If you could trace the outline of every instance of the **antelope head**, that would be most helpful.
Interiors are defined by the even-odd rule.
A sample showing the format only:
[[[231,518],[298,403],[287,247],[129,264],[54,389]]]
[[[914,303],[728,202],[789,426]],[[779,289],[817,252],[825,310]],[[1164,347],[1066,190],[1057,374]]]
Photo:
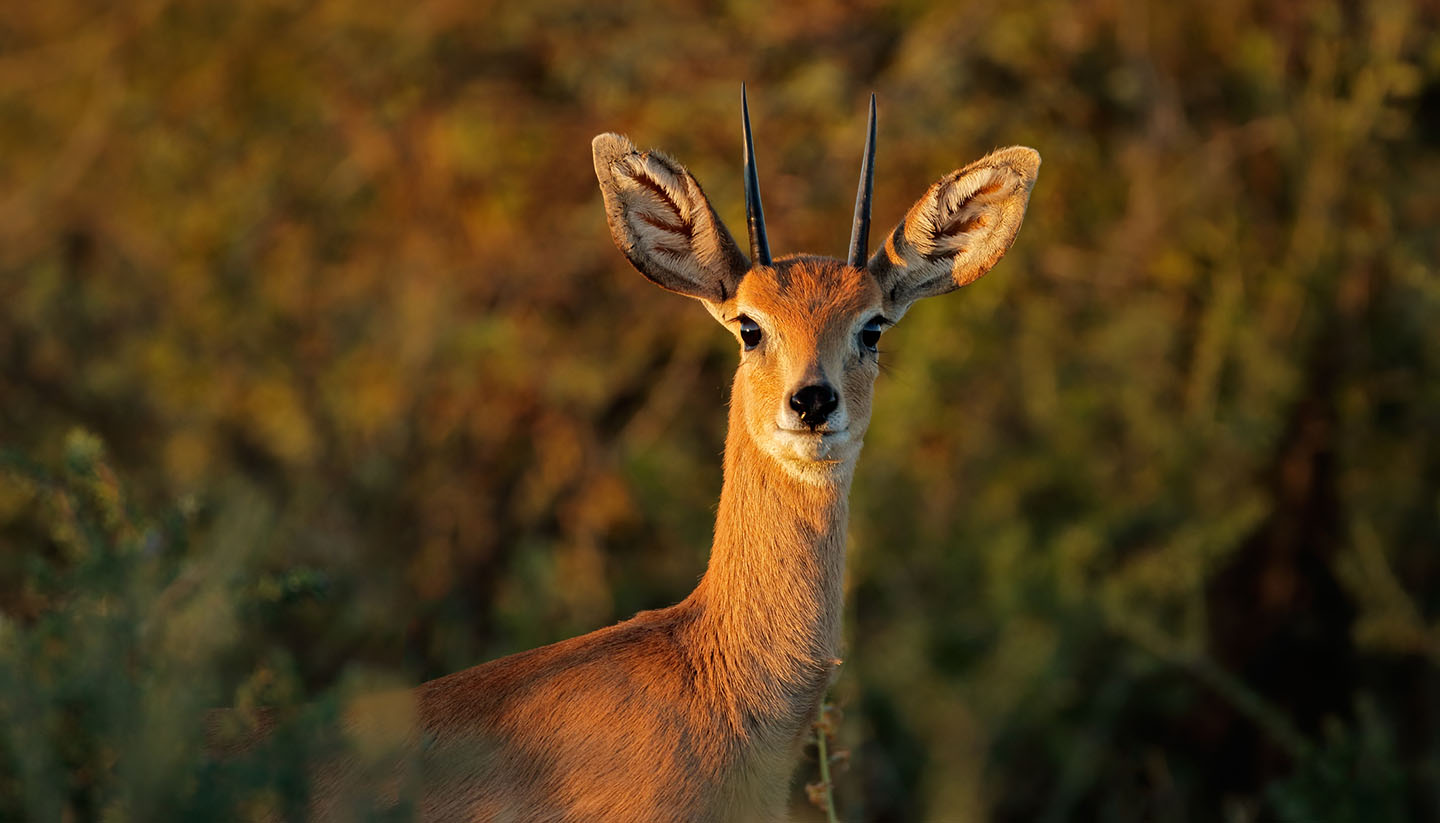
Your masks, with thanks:
[[[997,263],[1016,238],[1040,164],[1038,152],[1024,146],[1001,149],[936,181],[914,204],[874,255],[867,259],[876,125],[873,94],[849,251],[845,260],[801,254],[772,259],[766,232],[747,105],[742,87],[746,201],[750,252],[747,258],[717,215],[696,180],[682,165],[658,151],[639,152],[627,138],[616,134],[599,134],[592,143],[594,161],[614,242],[641,274],[661,287],[701,300],[712,316],[734,334],[743,350],[730,403],[753,442],[788,472],[809,482],[826,483],[853,467],[869,423],[880,333],[900,320],[917,299],[948,293],[979,278]]]

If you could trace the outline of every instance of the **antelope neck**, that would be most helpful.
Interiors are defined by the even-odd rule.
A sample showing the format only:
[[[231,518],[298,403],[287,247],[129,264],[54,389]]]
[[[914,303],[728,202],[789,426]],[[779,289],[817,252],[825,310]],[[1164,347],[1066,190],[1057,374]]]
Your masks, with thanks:
[[[733,719],[781,730],[804,723],[828,684],[839,652],[848,497],[853,464],[836,471],[834,483],[812,484],[792,476],[755,444],[745,425],[739,391],[732,394],[722,490],[708,570],[694,594],[699,674],[728,697]]]

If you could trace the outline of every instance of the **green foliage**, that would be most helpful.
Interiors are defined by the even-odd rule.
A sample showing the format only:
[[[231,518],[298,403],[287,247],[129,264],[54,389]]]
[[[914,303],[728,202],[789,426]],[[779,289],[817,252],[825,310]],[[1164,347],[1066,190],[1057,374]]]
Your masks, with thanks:
[[[1361,700],[1354,728],[1331,722],[1325,733],[1324,747],[1302,759],[1292,776],[1275,783],[1267,792],[1279,820],[1313,823],[1386,823],[1410,820],[1412,816],[1405,812],[1404,795],[1405,774],[1389,730],[1372,703]]]
[[[304,807],[304,756],[333,743],[311,734],[354,693],[427,679],[508,652],[559,639],[683,597],[702,569],[719,475],[731,342],[694,306],[645,284],[610,246],[587,152],[592,134],[617,129],[686,161],[732,226],[739,226],[738,81],[748,80],[775,251],[841,252],[847,233],[868,91],[880,96],[876,235],[938,176],[1000,144],[1034,145],[1045,161],[1018,244],[990,276],[952,296],[918,305],[882,342],[886,366],[853,497],[847,663],[834,697],[847,711],[834,741],[855,755],[834,780],[837,808],[856,819],[1033,820],[1419,820],[1440,817],[1433,693],[1440,661],[1440,232],[1440,20],[1425,2],[1120,4],[1111,3],[489,4],[423,0],[402,12],[360,2],[50,2],[8,9],[0,28],[0,515],[0,818],[211,819]],[[201,756],[203,711],[215,705],[298,713],[297,731],[254,756],[220,764]]]
[[[274,653],[253,662],[255,668],[230,691],[220,689],[225,654],[235,647],[246,622],[260,619],[286,598],[321,596],[326,584],[323,572],[297,567],[279,575],[248,568],[235,555],[215,556],[189,542],[200,513],[187,504],[150,518],[134,510],[94,434],[75,429],[65,437],[62,470],[53,476],[13,452],[0,453],[0,473],[26,497],[40,523],[48,527],[47,552],[30,555],[24,596],[48,604],[33,617],[0,620],[0,795],[0,819],[57,820],[68,814],[100,820],[215,819],[217,815],[251,817],[269,809],[303,810],[308,791],[306,761],[343,742],[325,736],[333,724],[336,700],[326,699],[302,713],[265,745],[227,757],[216,757],[207,747],[232,738],[242,739],[255,728],[257,707],[287,707],[301,698],[290,662]],[[216,723],[211,708],[233,700],[238,708]],[[223,527],[227,536],[244,532],[231,524]],[[206,739],[210,727],[221,730],[214,740]]]
[[[13,454],[4,454],[0,468],[39,513],[38,521],[48,528],[44,551],[28,555],[23,597],[46,604],[29,617],[6,616],[0,626],[0,724],[4,729],[4,817],[60,820],[62,808],[105,820],[146,819],[153,813],[158,786],[184,785],[198,760],[198,747],[178,744],[195,726],[204,705],[218,697],[211,668],[215,645],[233,631],[218,589],[209,585],[186,596],[172,588],[179,560],[187,551],[185,514],[178,512],[151,520],[138,515],[129,504],[94,435],[74,430],[65,440],[62,473],[52,478]]]

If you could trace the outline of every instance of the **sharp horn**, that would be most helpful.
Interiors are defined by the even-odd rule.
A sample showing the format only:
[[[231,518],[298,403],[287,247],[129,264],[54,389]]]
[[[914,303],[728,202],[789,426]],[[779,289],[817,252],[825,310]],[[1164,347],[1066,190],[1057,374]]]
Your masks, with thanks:
[[[771,256],[766,231],[755,161],[754,149],[745,90],[745,86],[742,82],[742,110],[745,150],[745,162],[744,166],[746,209],[750,243],[752,265],[771,265]]]
[[[876,130],[876,99],[873,91],[870,97],[868,130],[857,193],[849,252],[848,263],[851,267],[864,268],[868,255],[868,242],[873,186]]]

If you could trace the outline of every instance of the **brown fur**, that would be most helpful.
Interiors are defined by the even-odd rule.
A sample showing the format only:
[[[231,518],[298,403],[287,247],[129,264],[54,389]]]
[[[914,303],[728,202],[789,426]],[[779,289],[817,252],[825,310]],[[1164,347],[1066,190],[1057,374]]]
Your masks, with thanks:
[[[343,818],[355,806],[387,806],[412,793],[425,820],[624,821],[760,821],[784,819],[789,777],[839,657],[848,490],[869,419],[877,359],[857,341],[862,326],[877,315],[894,323],[916,297],[947,291],[983,275],[1014,239],[1039,159],[1030,149],[1007,149],[942,179],[916,204],[864,271],[827,258],[793,257],[751,268],[690,174],[668,157],[637,152],[625,138],[602,134],[594,143],[595,163],[616,244],[645,276],[666,288],[701,299],[713,316],[738,336],[742,314],[761,325],[762,344],[742,353],[731,393],[723,486],[708,570],[685,601],[586,635],[490,662],[375,701],[351,713],[347,728],[358,742],[379,738],[379,771],[365,768],[363,756],[319,770],[316,795],[317,816]],[[801,427],[787,400],[798,388],[826,381],[840,393],[839,407],[815,433]]]

